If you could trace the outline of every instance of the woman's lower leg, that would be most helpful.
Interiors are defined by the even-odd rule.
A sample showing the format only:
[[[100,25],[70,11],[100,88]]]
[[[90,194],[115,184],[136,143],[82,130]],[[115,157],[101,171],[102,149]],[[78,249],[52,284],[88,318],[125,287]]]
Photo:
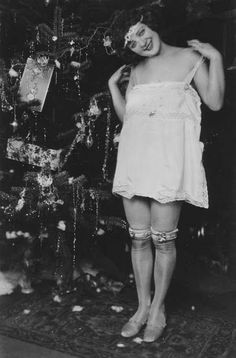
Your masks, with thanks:
[[[151,225],[152,239],[155,249],[154,278],[155,291],[151,306],[150,317],[151,322],[157,320],[158,313],[164,309],[164,303],[167,291],[169,287],[175,266],[176,262],[176,253],[175,240],[177,236],[178,229],[177,228],[182,206],[182,202],[173,202],[162,204],[154,200],[151,203]]]
[[[153,257],[150,227],[150,200],[146,198],[136,196],[131,199],[123,198],[123,201],[126,217],[130,227],[129,231],[131,238],[131,257],[134,275],[138,298],[138,308],[132,319],[142,320],[147,312],[147,306],[149,310],[151,298],[151,282],[153,267]]]
[[[176,262],[176,250],[174,241],[170,241],[172,242],[162,243],[155,246],[155,254],[154,275],[154,279],[155,291],[151,306],[149,319],[149,323],[154,323],[158,322],[158,316],[164,314],[164,303],[167,292],[172,278]]]
[[[131,337],[137,334],[145,323],[148,317],[150,306],[151,296],[151,281],[153,265],[153,261],[151,245],[151,233],[149,229],[135,229],[129,229],[130,234],[132,239],[132,244],[131,253],[133,269],[135,279],[136,287],[138,298],[138,308],[136,312],[122,328],[121,335],[125,337]]]
[[[165,307],[164,303],[167,291],[169,287],[175,266],[176,260],[176,256],[175,239],[177,235],[177,229],[170,232],[154,232],[152,229],[152,237],[155,249],[154,279],[155,291],[150,310],[148,319],[147,326],[144,333],[144,341],[148,342],[152,342],[160,337],[166,325]]]
[[[133,269],[138,299],[138,309],[134,316],[138,320],[142,319],[146,314],[151,302],[151,282],[153,267],[153,256],[151,244],[151,234],[149,228],[146,232],[147,238],[139,239],[132,238],[131,255]],[[145,244],[142,239],[147,240]]]

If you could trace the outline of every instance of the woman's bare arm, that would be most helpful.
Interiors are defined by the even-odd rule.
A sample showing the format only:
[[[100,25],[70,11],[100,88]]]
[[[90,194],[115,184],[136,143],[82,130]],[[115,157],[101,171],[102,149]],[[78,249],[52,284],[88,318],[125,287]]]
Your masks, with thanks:
[[[125,106],[126,102],[119,88],[118,83],[122,75],[122,70],[127,66],[125,65],[121,67],[110,77],[110,78],[108,82],[108,86],[111,94],[113,105],[116,113],[120,121],[123,122],[125,110]]]
[[[217,50],[211,45],[207,43],[202,43],[197,40],[192,40],[187,43],[198,52],[203,56],[209,60],[209,67],[205,64],[201,65],[194,78],[194,81],[201,97],[204,103],[211,109],[215,111],[219,110],[222,108],[224,100],[225,85],[225,81],[223,63],[222,57],[218,50]]]

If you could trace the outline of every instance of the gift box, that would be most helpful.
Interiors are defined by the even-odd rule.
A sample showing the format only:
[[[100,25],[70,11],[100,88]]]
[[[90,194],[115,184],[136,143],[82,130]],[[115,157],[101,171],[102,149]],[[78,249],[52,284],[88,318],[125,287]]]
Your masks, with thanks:
[[[28,57],[20,83],[18,94],[20,102],[32,103],[32,110],[40,112],[42,111],[48,90],[54,69],[54,65],[50,64],[45,56],[35,59]]]
[[[60,159],[62,150],[60,148],[59,150],[43,148],[37,145],[29,143],[25,143],[23,140],[14,138],[9,138],[7,143],[6,158],[36,166],[42,167],[47,166],[52,170],[57,170],[60,165]]]

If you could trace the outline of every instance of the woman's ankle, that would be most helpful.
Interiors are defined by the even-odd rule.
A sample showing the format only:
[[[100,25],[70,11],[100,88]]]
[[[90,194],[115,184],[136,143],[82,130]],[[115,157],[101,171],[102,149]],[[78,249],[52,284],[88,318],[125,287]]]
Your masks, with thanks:
[[[133,316],[136,320],[137,317],[137,320],[143,319],[145,318],[146,320],[149,314],[151,305],[150,303],[148,304],[142,304],[144,303],[140,304],[139,305],[136,311]]]
[[[163,315],[165,318],[165,307],[164,303],[160,305],[156,304],[157,305],[153,305],[153,301],[149,311],[149,316],[148,320],[152,322],[152,321],[156,321],[163,318]]]
[[[149,312],[151,305],[151,300],[146,301],[148,302],[143,302],[139,303],[138,308],[138,310],[142,311],[146,311],[148,310]]]

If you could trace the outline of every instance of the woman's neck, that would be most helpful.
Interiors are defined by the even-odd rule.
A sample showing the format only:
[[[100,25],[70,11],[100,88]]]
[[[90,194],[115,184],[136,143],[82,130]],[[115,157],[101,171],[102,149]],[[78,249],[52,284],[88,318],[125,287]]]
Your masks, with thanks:
[[[153,60],[156,61],[156,60],[170,56],[175,48],[176,47],[167,44],[163,42],[161,42],[160,48],[159,52],[155,55],[151,57],[147,57],[145,60],[145,62],[149,62]]]
[[[165,43],[166,42],[161,42],[160,47],[159,53],[157,55],[162,57],[164,56],[168,56],[174,49],[174,47]]]

